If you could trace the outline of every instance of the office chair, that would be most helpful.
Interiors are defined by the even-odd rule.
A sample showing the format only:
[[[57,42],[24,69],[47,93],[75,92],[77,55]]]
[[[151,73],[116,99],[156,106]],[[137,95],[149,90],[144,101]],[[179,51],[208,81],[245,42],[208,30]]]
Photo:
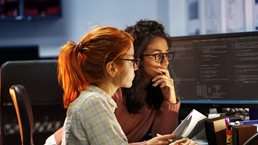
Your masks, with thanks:
[[[34,145],[33,140],[34,124],[33,120],[33,116],[32,109],[30,101],[26,88],[22,85],[12,85],[9,90],[12,101],[15,108],[17,118],[19,126],[21,141],[22,145]]]
[[[258,141],[258,133],[256,133],[248,139],[243,145],[257,145]]]
[[[57,80],[57,59],[52,59],[50,60],[33,60],[13,61],[9,61],[5,63],[1,66],[0,73],[1,74],[0,79],[0,108],[0,145],[7,145],[20,144],[20,139],[19,126],[16,118],[16,114],[12,100],[9,91],[10,87],[15,84],[22,84],[26,89],[29,93],[30,100],[33,112],[34,128],[34,145],[44,144],[46,139],[58,129],[62,126],[66,115],[66,111],[63,106],[62,98],[63,94],[62,90]]]

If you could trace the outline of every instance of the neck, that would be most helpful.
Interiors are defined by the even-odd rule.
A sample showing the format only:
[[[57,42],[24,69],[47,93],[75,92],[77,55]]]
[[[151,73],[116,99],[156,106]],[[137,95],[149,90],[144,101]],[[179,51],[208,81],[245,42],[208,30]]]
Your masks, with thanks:
[[[98,87],[104,91],[111,97],[112,97],[114,93],[115,93],[118,88],[118,86],[117,88],[114,84],[107,81],[105,82],[106,81],[102,81],[102,82],[96,85]]]

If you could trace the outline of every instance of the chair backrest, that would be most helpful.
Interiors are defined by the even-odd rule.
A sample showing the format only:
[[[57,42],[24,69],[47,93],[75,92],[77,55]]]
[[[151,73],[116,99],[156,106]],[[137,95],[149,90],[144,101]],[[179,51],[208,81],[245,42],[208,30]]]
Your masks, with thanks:
[[[4,143],[1,145],[16,144],[12,141],[19,138],[18,124],[16,118],[15,112],[11,98],[9,92],[9,88],[14,84],[21,84],[28,90],[34,116],[34,144],[44,144],[45,139],[49,136],[56,130],[62,126],[65,118],[65,110],[63,106],[62,96],[63,94],[62,90],[57,80],[57,59],[51,60],[45,60],[13,61],[9,61],[5,63],[1,66],[0,89],[1,96],[0,101],[1,108],[0,111],[0,135],[1,133],[0,140]]]
[[[2,95],[1,101],[7,103],[12,101],[9,95],[9,89],[11,85],[16,84],[23,84],[30,93],[32,105],[56,104],[60,104],[60,99],[62,102],[62,91],[58,83],[57,78],[57,60],[31,60],[29,61],[8,61],[1,66],[1,97]]]
[[[19,126],[20,132],[21,141],[22,145],[33,145],[33,138],[34,126],[32,109],[29,96],[28,97],[28,93],[26,89],[23,85],[12,85],[9,90],[11,98],[12,98],[13,104],[15,108],[17,118]]]

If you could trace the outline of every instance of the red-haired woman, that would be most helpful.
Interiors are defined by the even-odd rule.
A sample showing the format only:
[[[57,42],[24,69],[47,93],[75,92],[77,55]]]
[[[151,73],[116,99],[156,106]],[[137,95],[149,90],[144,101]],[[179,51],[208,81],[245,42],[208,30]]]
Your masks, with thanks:
[[[133,38],[128,33],[113,27],[105,26],[107,27],[99,27],[94,29],[84,36],[82,40],[78,43],[68,42],[61,50],[58,60],[58,78],[63,89],[64,93],[63,99],[64,105],[67,109],[67,113],[66,120],[64,124],[64,130],[62,144],[73,145],[104,145],[127,144],[127,138],[123,132],[115,116],[114,111],[116,107],[116,102],[111,98],[118,88],[123,87],[127,88],[131,87],[134,76],[134,72],[138,67],[138,59],[134,59]]]

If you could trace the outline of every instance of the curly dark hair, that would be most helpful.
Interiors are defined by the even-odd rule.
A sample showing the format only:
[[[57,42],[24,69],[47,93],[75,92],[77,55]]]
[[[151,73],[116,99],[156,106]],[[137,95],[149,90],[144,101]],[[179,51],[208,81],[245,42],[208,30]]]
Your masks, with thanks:
[[[138,113],[146,103],[149,107],[153,107],[154,109],[159,110],[161,105],[164,100],[164,98],[159,87],[153,87],[151,82],[147,82],[146,76],[143,67],[143,63],[141,60],[140,64],[140,68],[135,72],[135,77],[133,81],[133,84],[131,88],[123,88],[122,91],[125,102],[125,104],[129,113]],[[151,43],[153,39],[157,37],[161,37],[165,39],[170,50],[171,46],[170,35],[166,33],[163,25],[156,21],[152,20],[139,20],[135,25],[129,26],[125,29],[125,31],[131,34],[134,38],[134,50],[135,54],[134,57],[137,58],[143,58],[143,54],[147,46]]]

